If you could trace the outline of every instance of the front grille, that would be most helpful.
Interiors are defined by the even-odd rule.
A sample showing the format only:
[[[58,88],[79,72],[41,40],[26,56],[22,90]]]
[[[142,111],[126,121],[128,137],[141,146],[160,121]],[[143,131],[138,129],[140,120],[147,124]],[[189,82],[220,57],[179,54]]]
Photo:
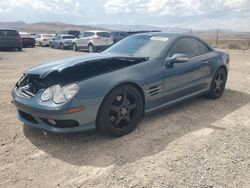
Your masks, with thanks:
[[[27,113],[20,110],[18,110],[19,115],[26,120],[36,124],[38,124],[37,120],[31,115]]]

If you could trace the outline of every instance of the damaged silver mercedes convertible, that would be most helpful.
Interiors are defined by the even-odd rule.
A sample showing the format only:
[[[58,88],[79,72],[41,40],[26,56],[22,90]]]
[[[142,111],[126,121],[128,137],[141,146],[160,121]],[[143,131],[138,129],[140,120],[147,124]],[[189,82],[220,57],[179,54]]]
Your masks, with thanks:
[[[220,97],[223,93],[227,78],[229,58],[228,54],[214,50],[205,41],[192,35],[173,34],[161,33],[146,33],[129,37],[117,43],[101,53],[59,60],[34,67],[26,71],[23,76],[16,84],[12,92],[13,101],[17,109],[17,117],[26,125],[57,133],[63,133],[83,131],[98,130],[117,136],[121,136],[129,133],[134,129],[143,115],[156,110],[163,108],[192,97],[205,94],[210,97],[215,99]]]

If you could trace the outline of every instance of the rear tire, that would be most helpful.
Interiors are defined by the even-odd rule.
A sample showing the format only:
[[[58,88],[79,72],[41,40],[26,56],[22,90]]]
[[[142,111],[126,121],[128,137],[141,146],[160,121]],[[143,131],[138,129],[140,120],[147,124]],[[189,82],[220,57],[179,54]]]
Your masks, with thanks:
[[[19,46],[18,51],[22,51],[22,47],[20,47]]]
[[[98,113],[97,122],[97,127],[101,132],[106,133],[116,137],[119,137],[127,134],[134,130],[142,116],[143,108],[143,102],[142,97],[140,93],[137,89],[132,86],[128,85],[122,85],[112,90],[105,98],[102,103]]]
[[[212,80],[209,93],[208,92],[208,97],[213,99],[217,99],[221,97],[225,89],[225,87],[227,79],[227,74],[225,70],[226,69],[220,68],[219,68],[214,75],[214,76]]]

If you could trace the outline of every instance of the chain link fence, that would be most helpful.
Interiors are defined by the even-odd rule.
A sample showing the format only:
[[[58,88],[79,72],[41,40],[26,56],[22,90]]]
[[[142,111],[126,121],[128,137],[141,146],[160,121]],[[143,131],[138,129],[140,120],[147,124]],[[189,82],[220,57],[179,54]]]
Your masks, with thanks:
[[[235,32],[227,31],[229,32],[218,30],[216,30],[208,32],[196,32],[198,31],[192,32],[192,30],[191,29],[190,33],[196,34],[204,39],[212,46],[216,48],[227,49],[234,49],[249,50],[250,48],[250,33],[248,32]]]

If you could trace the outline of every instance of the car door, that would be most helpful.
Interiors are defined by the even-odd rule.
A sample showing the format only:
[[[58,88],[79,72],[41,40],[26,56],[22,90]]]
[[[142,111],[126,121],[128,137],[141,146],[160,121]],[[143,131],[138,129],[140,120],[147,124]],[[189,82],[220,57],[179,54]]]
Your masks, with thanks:
[[[88,42],[90,37],[94,35],[94,33],[92,32],[85,32],[83,36],[83,38],[82,43],[84,48],[87,48],[88,46]]]
[[[164,73],[165,78],[164,79],[164,100],[166,103],[186,97],[201,92],[207,88],[207,84],[205,80],[211,70],[210,66],[207,63],[207,57],[206,53],[202,53],[197,39],[190,37],[183,37],[176,40],[170,48],[167,55],[167,58],[171,58],[175,54],[181,53],[186,55],[190,59],[186,62],[182,63],[175,63],[171,66],[163,65],[165,70]]]
[[[76,43],[78,47],[82,48],[83,46],[83,42],[84,38],[83,40],[84,33],[82,33],[80,34],[78,39],[76,39]]]
[[[58,48],[60,47],[60,44],[62,36],[58,35],[57,35],[54,42],[55,42],[55,47]]]

